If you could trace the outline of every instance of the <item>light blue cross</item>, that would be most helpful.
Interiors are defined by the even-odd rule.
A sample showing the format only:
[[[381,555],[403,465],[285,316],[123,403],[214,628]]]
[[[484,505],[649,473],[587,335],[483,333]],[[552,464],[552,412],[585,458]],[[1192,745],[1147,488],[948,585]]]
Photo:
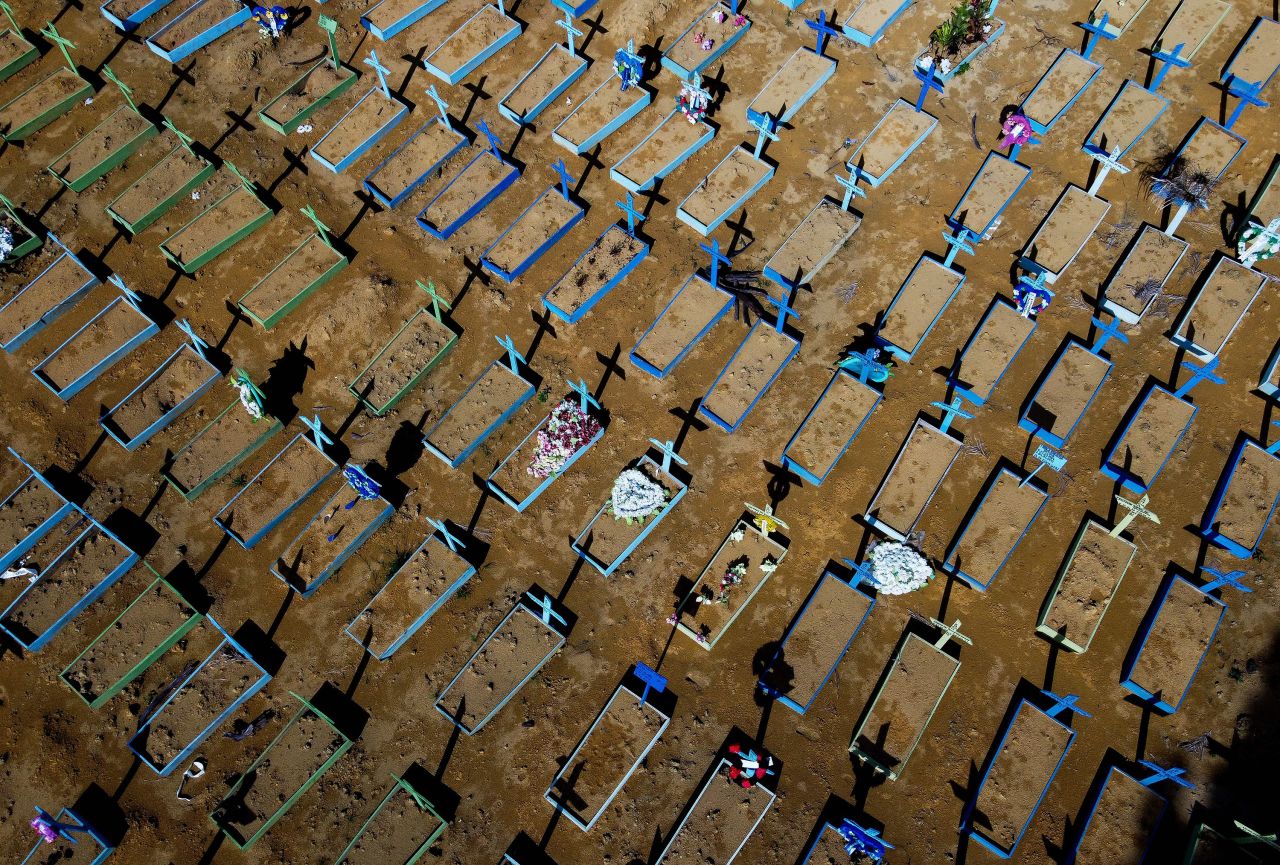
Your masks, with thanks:
[[[936,63],[930,65],[928,69],[922,69],[917,64],[913,69],[914,74],[921,82],[921,89],[915,104],[915,110],[921,113],[930,90],[936,90],[940,95],[944,88],[942,79],[937,76]]]
[[[861,178],[862,174],[860,169],[856,166],[849,166],[850,173],[848,178],[838,175],[836,177],[836,182],[842,186],[845,190],[842,203],[842,208],[847,211],[854,196],[865,197],[867,193],[858,186],[858,182]]]
[[[572,16],[569,11],[564,10],[564,20],[555,22],[557,26],[563,28],[566,32],[568,48],[570,55],[575,55],[575,45],[574,41],[575,37],[583,35],[582,31],[577,29],[574,25]]]
[[[664,473],[670,474],[670,468],[673,460],[684,466],[688,465],[687,461],[676,453],[674,442],[669,440],[664,443],[650,437],[649,441],[662,456],[661,466]]]
[[[1041,444],[1036,449],[1032,457],[1038,461],[1036,468],[1019,484],[1019,488],[1025,486],[1039,471],[1047,466],[1056,472],[1060,471],[1065,467],[1067,460],[1063,454],[1046,444]]]
[[[1093,716],[1078,706],[1079,695],[1068,695],[1062,696],[1047,690],[1042,690],[1042,694],[1054,704],[1045,712],[1049,717],[1054,718],[1064,711],[1071,711],[1087,718]]]
[[[1117,38],[1118,34],[1112,34],[1106,29],[1109,21],[1109,13],[1104,12],[1102,16],[1096,23],[1091,20],[1087,22],[1076,24],[1082,29],[1089,33],[1084,50],[1080,53],[1085,60],[1091,59],[1091,55],[1099,39],[1113,40]]]
[[[1233,74],[1227,82],[1227,94],[1237,97],[1239,101],[1223,125],[1227,129],[1231,129],[1245,108],[1252,105],[1262,108],[1268,107],[1269,103],[1260,97],[1262,82],[1249,82],[1243,81]]]
[[[1138,764],[1153,772],[1149,776],[1138,780],[1143,786],[1150,787],[1163,780],[1170,780],[1181,786],[1194,791],[1197,787],[1184,777],[1186,771],[1183,767],[1164,768],[1151,761],[1145,760],[1138,760]]]
[[[142,306],[143,300],[142,296],[133,290],[127,287],[121,278],[118,274],[113,273],[108,276],[108,281],[120,291],[123,298],[140,313],[142,312]]]
[[[1207,566],[1202,566],[1201,571],[1214,577],[1210,582],[1201,587],[1201,591],[1207,594],[1215,590],[1228,587],[1237,589],[1244,593],[1252,593],[1252,589],[1246,586],[1241,582],[1246,576],[1246,571],[1238,569],[1226,572]]]
[[[711,243],[699,245],[700,250],[708,253],[711,258],[710,265],[710,281],[713,287],[718,285],[718,274],[720,264],[724,264],[727,268],[731,263],[730,258],[721,252],[719,242],[717,238],[712,238]]]
[[[524,596],[530,605],[540,617],[543,623],[558,631],[559,629],[553,622],[553,620],[563,626],[567,624],[565,617],[553,609],[554,602],[549,594],[544,594],[538,598],[529,593]]]
[[[888,367],[878,361],[881,351],[877,348],[869,348],[861,353],[852,353],[837,364],[838,367],[848,370],[856,375],[861,383],[867,384],[869,379],[873,374],[884,375],[888,373]]]
[[[558,159],[553,166],[559,176],[559,185],[562,196],[566,201],[570,200],[569,184],[575,179],[569,173],[566,165],[563,159]]]
[[[323,431],[323,427],[317,413],[311,418],[301,417],[301,422],[311,430],[316,447],[322,451],[326,444],[331,444],[335,441]]]
[[[824,56],[824,50],[828,37],[839,37],[843,34],[840,29],[833,27],[828,24],[825,10],[819,10],[817,20],[805,19],[805,25],[815,32],[816,43],[815,52],[819,57]]]
[[[936,402],[929,403],[931,406],[937,408],[943,413],[938,428],[941,433],[947,434],[955,418],[973,419],[974,415],[962,409],[963,402],[960,397],[954,397],[950,403]]]
[[[968,228],[962,226],[953,234],[943,233],[943,237],[949,248],[942,264],[950,270],[958,253],[962,251],[970,255],[975,255],[975,251],[971,241],[972,234]]]
[[[426,88],[426,92],[435,104],[437,108],[438,115],[442,123],[448,127],[452,128],[452,124],[447,113],[449,105],[439,94],[434,83]]]
[[[525,357],[517,350],[512,339],[508,334],[500,337],[494,337],[499,345],[506,349],[507,355],[506,359],[508,368],[514,373],[518,373],[518,368],[519,364],[527,364]]]
[[[451,551],[455,553],[460,553],[463,548],[461,540],[451,532],[445,521],[436,519],[428,516],[424,518],[427,524],[431,526],[435,532],[440,536]]]
[[[374,69],[379,81],[379,86],[383,94],[388,99],[392,98],[386,79],[386,74],[391,70],[380,63],[376,54],[376,50],[371,49],[369,56],[362,62]]]
[[[1096,317],[1091,317],[1091,321],[1098,330],[1097,336],[1094,344],[1090,350],[1094,354],[1100,356],[1102,350],[1109,341],[1114,338],[1127,345],[1129,341],[1128,337],[1120,330],[1118,319],[1113,319],[1109,322],[1105,323]]]
[[[642,223],[645,219],[644,214],[634,207],[634,197],[632,193],[628,191],[625,201],[614,203],[617,207],[625,212],[627,219],[627,228],[629,236],[634,237],[637,220]]]
[[[578,394],[581,409],[583,413],[587,413],[590,407],[600,408],[600,404],[593,395],[589,392],[587,384],[581,378],[575,383],[570,382],[570,389]]]
[[[1201,381],[1207,381],[1214,384],[1225,384],[1225,379],[1215,373],[1220,361],[1215,355],[1200,367],[1189,361],[1184,361],[1183,366],[1193,371],[1191,377],[1174,391],[1174,397],[1183,398]]]
[[[777,141],[779,137],[776,132],[778,125],[777,119],[768,112],[758,112],[748,109],[748,123],[757,130],[758,135],[754,150],[755,159],[759,159],[763,151],[766,139],[772,141]]]
[[[188,319],[182,318],[175,323],[178,329],[188,336],[197,354],[203,359],[207,360],[207,356],[206,352],[210,345],[197,334]]]
[[[1171,51],[1159,50],[1151,52],[1152,59],[1161,64],[1153,76],[1151,83],[1147,89],[1153,92],[1159,88],[1171,67],[1186,68],[1191,65],[1190,60],[1182,58],[1181,54],[1185,47],[1185,43],[1178,43]]]

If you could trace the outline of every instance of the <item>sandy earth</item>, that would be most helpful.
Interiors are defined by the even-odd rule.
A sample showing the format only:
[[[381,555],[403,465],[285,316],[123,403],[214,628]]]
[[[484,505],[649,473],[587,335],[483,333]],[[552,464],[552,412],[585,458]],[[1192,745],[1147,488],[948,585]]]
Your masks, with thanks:
[[[1184,766],[1198,793],[1177,789],[1152,861],[1175,861],[1194,801],[1268,831],[1277,828],[1265,797],[1249,797],[1277,768],[1276,737],[1275,526],[1248,567],[1254,594],[1229,593],[1226,621],[1181,711],[1147,718],[1118,685],[1120,666],[1169,562],[1193,568],[1201,546],[1192,532],[1240,429],[1256,436],[1275,415],[1252,391],[1279,329],[1274,283],[1266,287],[1221,356],[1226,385],[1198,387],[1199,416],[1150,494],[1163,525],[1136,527],[1138,554],[1087,655],[1056,654],[1033,632],[1037,611],[1085,511],[1107,515],[1114,485],[1096,470],[1100,455],[1149,375],[1166,382],[1176,351],[1163,336],[1200,269],[1223,243],[1221,219],[1251,197],[1280,142],[1275,110],[1248,109],[1234,128],[1252,141],[1228,171],[1211,210],[1190,215],[1180,231],[1193,248],[1128,344],[1107,346],[1118,365],[1067,449],[1070,461],[1039,521],[985,595],[939,579],[918,595],[882,599],[807,716],[754,701],[755,676],[829,558],[860,555],[868,536],[857,521],[918,411],[946,393],[941,375],[997,292],[1008,293],[1011,262],[1067,182],[1086,184],[1090,165],[1078,147],[1125,77],[1145,77],[1148,47],[1175,4],[1154,0],[1121,39],[1098,46],[1105,70],[1060,124],[1022,159],[1036,170],[994,237],[961,262],[969,279],[911,364],[896,369],[884,402],[822,488],[780,485],[770,467],[827,380],[837,351],[867,331],[924,249],[941,254],[943,220],[998,137],[997,109],[1024,96],[1063,45],[1079,46],[1085,2],[1000,4],[1009,30],[928,106],[942,122],[902,169],[861,203],[862,230],[796,301],[804,348],[735,435],[695,428],[681,442],[693,479],[690,493],[611,580],[582,565],[568,546],[625,462],[641,453],[648,437],[672,438],[746,330],[729,317],[662,383],[626,363],[626,352],[704,255],[674,208],[748,131],[743,110],[784,57],[811,39],[798,14],[767,0],[749,2],[754,28],[724,57],[717,139],[664,182],[647,226],[656,252],[579,324],[534,337],[538,298],[618,214],[607,171],[671,105],[677,82],[660,72],[655,107],[605,142],[579,193],[592,206],[585,220],[515,286],[467,275],[483,249],[555,176],[549,164],[562,156],[577,177],[589,166],[551,141],[551,126],[572,108],[561,99],[515,147],[526,176],[448,243],[430,240],[413,222],[422,194],[387,213],[360,204],[359,181],[429,114],[421,59],[480,4],[458,0],[381,46],[356,24],[364,0],[337,0],[317,9],[341,19],[341,43],[362,81],[311,120],[315,131],[280,139],[254,115],[323,50],[313,17],[277,48],[244,27],[180,64],[184,79],[134,38],[122,39],[95,10],[22,0],[15,13],[32,30],[53,12],[86,68],[108,61],[145,102],[262,184],[283,206],[273,223],[190,279],[168,268],[156,245],[214,198],[182,203],[135,239],[118,236],[103,207],[174,145],[164,134],[78,197],[42,169],[120,103],[111,89],[20,145],[0,146],[2,191],[95,263],[194,326],[289,406],[321,417],[399,506],[393,519],[311,600],[295,599],[267,569],[319,504],[310,501],[250,553],[228,542],[210,518],[288,439],[285,433],[194,502],[185,502],[159,479],[166,449],[176,449],[233,396],[220,384],[181,420],[132,456],[99,434],[99,407],[114,405],[180,343],[171,325],[64,406],[28,372],[112,295],[105,285],[0,365],[0,439],[40,466],[70,472],[90,511],[121,532],[161,573],[193,571],[229,629],[250,621],[276,644],[277,678],[234,716],[243,723],[274,707],[275,720],[243,742],[216,733],[199,749],[210,768],[185,804],[126,751],[141,708],[165,681],[150,677],[92,712],[56,676],[147,582],[137,569],[37,654],[0,650],[0,859],[18,861],[31,843],[31,807],[69,805],[88,790],[118,810],[121,863],[332,862],[398,773],[416,761],[457,794],[456,818],[424,861],[489,865],[523,831],[558,863],[643,863],[676,822],[732,728],[757,736],[783,761],[779,798],[737,862],[795,863],[832,795],[851,802],[895,844],[894,865],[996,860],[956,840],[963,799],[1021,680],[1082,696],[1077,740],[1017,852],[1018,863],[1056,862],[1106,751]],[[475,485],[533,426],[506,427],[457,472],[422,451],[416,440],[498,352],[492,336],[510,333],[550,388],[548,411],[571,377],[596,385],[617,345],[625,374],[609,375],[602,399],[612,418],[606,437],[520,517]],[[839,192],[829,175],[898,96],[916,96],[910,64],[946,4],[930,0],[913,6],[874,49],[833,43],[837,74],[767,150],[779,173],[745,208],[750,242],[734,265],[758,269],[822,194]],[[1111,212],[1056,287],[1059,296],[977,420],[957,422],[968,444],[923,519],[926,552],[940,557],[999,458],[1022,462],[1029,443],[1015,424],[1020,405],[1067,333],[1088,336],[1091,299],[1142,220],[1160,220],[1135,171],[1103,184]],[[206,815],[291,714],[290,690],[309,696],[328,682],[368,716],[357,745],[247,854],[221,843]],[[961,619],[975,643],[901,780],[881,785],[846,758],[847,741],[912,611]],[[671,727],[589,835],[555,818],[541,793],[633,661],[658,665],[679,697]],[[580,617],[565,647],[476,738],[454,737],[432,701],[525,588],[538,582]],[[471,584],[388,662],[369,661],[342,631],[402,557],[422,542],[427,514],[474,526],[489,552]],[[786,564],[711,654],[673,633],[664,621],[748,501],[764,504],[772,494],[792,532]],[[461,345],[384,420],[360,414],[345,387],[423,301],[419,277],[451,294]],[[233,319],[226,306],[299,241],[307,225],[296,210],[307,203],[358,252],[353,264],[268,334]],[[1174,105],[1129,156],[1139,162],[1178,142],[1203,111],[1219,117],[1218,73],[1257,14],[1275,15],[1269,2],[1239,1],[1187,70],[1172,70],[1162,89]],[[368,89],[368,48],[375,47],[416,111],[342,177],[298,156]],[[509,145],[516,136],[495,105],[560,32],[541,0],[518,4],[527,32],[458,88],[437,84],[456,118],[485,119]],[[568,93],[577,101],[605,77],[613,50],[627,40],[669,46],[695,12],[674,0],[607,0],[602,27],[585,48],[596,63]],[[6,101],[59,63],[55,51],[0,86]],[[23,284],[27,262],[3,274],[5,298]],[[1208,732],[1211,745],[1198,757],[1178,745]],[[6,489],[20,472],[4,461]],[[144,23],[144,37],[174,13]]]

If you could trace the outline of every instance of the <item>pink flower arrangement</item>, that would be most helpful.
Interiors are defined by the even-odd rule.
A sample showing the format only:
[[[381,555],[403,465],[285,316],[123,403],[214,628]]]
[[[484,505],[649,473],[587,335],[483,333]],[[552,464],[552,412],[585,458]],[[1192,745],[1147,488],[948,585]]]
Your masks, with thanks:
[[[714,13],[713,17],[716,23],[720,24],[725,22],[724,21],[728,18],[726,13],[723,9],[719,9]]]
[[[531,475],[541,478],[549,477],[561,471],[570,458],[595,437],[602,429],[600,423],[581,408],[578,400],[566,399],[560,402],[552,412],[547,423],[537,434],[537,451],[527,471]]]
[[[740,27],[744,26],[746,24],[747,20],[744,15],[739,14],[735,16],[734,21],[735,26]]]
[[[1023,114],[1015,112],[1006,119],[1002,126],[1003,139],[1000,147],[1007,148],[1014,146],[1021,146],[1028,143],[1032,137],[1031,123]]]

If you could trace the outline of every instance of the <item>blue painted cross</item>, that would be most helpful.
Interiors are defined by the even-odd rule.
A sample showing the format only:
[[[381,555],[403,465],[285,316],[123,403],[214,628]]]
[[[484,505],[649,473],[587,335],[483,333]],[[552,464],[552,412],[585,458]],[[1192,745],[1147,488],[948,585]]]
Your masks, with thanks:
[[[805,19],[805,25],[814,31],[816,41],[815,52],[819,57],[823,57],[825,47],[828,37],[841,37],[843,31],[828,24],[825,10],[819,10],[817,20]]]
[[[764,148],[766,140],[773,141],[778,141],[777,129],[779,121],[768,112],[759,112],[748,109],[747,116],[749,125],[757,130],[758,135],[754,150],[754,155],[756,159],[760,158]]]
[[[436,105],[439,118],[442,123],[448,127],[452,128],[452,124],[447,113],[449,105],[439,94],[435,85],[433,84],[426,88],[427,94]]]
[[[853,373],[861,383],[867,384],[869,380],[881,382],[887,380],[889,373],[889,367],[878,360],[882,350],[876,348],[869,348],[861,353],[853,352],[836,365]]]
[[[837,174],[835,181],[845,189],[842,204],[842,208],[847,211],[854,196],[862,197],[866,197],[866,191],[862,189],[857,185],[862,176],[861,170],[855,166],[849,166],[850,172],[848,179]]]
[[[142,296],[133,290],[127,287],[121,278],[118,274],[113,273],[108,276],[108,281],[120,291],[123,298],[141,314],[143,300]]]
[[[950,269],[958,253],[962,251],[972,256],[976,253],[971,241],[972,235],[969,229],[962,226],[953,234],[948,234],[944,232],[943,237],[949,248],[943,262],[944,266]]]
[[[1086,60],[1091,59],[1091,55],[1099,39],[1114,40],[1119,34],[1110,32],[1107,28],[1110,13],[1104,12],[1101,18],[1096,21],[1091,20],[1087,22],[1076,24],[1082,29],[1089,33],[1084,49],[1080,54]]]
[[[1260,97],[1262,82],[1245,82],[1232,74],[1227,83],[1227,91],[1229,95],[1237,97],[1239,101],[1223,125],[1227,129],[1231,129],[1246,107],[1253,105],[1263,108],[1268,107],[1269,103]]]
[[[1098,331],[1094,344],[1090,349],[1091,353],[1100,356],[1105,345],[1113,338],[1117,339],[1122,343],[1127,345],[1129,341],[1128,337],[1120,330],[1118,319],[1113,319],[1109,322],[1105,323],[1097,317],[1091,317],[1091,321]]]
[[[913,69],[914,74],[921,82],[921,89],[915,104],[915,111],[922,112],[930,90],[937,90],[940,95],[943,91],[943,81],[937,75],[936,64],[931,63],[927,69],[923,69],[917,64]]]
[[[1194,791],[1197,787],[1184,777],[1186,771],[1183,767],[1164,768],[1151,761],[1145,760],[1138,760],[1138,764],[1150,770],[1152,774],[1145,778],[1138,779],[1143,786],[1150,787],[1163,780],[1168,780]]]
[[[425,520],[443,540],[450,550],[455,553],[460,553],[464,546],[461,540],[449,530],[447,522],[430,517],[424,517]]]
[[[567,619],[553,608],[554,602],[549,594],[545,594],[538,598],[527,592],[525,597],[530,606],[534,608],[544,624],[557,631],[561,630],[553,622],[558,622],[561,627],[567,624]]]
[[[583,32],[575,27],[573,22],[573,18],[570,12],[565,10],[563,20],[555,22],[557,26],[563,28],[566,32],[568,49],[571,56],[575,54],[575,45],[574,41],[575,37],[583,35]]]
[[[851,573],[850,585],[856,587],[864,583],[875,587],[879,584],[873,574],[871,566],[867,562],[857,563],[845,557],[840,560],[850,569]]]
[[[1228,587],[1237,589],[1244,593],[1252,593],[1252,589],[1246,586],[1241,582],[1246,575],[1246,571],[1238,569],[1225,573],[1215,568],[1207,566],[1201,566],[1202,573],[1211,575],[1213,579],[1200,588],[1206,595],[1215,590]]]
[[[635,208],[634,203],[634,197],[632,193],[628,191],[625,201],[614,203],[617,207],[625,212],[627,220],[627,231],[630,236],[634,237],[637,222],[643,222],[646,218],[642,212]]]
[[[1225,379],[1215,373],[1220,360],[1215,356],[1199,367],[1190,361],[1184,361],[1183,366],[1193,371],[1191,377],[1174,391],[1174,396],[1180,399],[1186,397],[1195,386],[1201,381],[1207,381],[1214,384],[1225,384]]]
[[[316,447],[323,452],[324,448],[326,444],[331,444],[335,441],[324,432],[322,424],[317,414],[310,418],[303,416],[300,418],[302,423],[309,428],[313,436],[314,442]]]
[[[1186,45],[1182,43],[1178,43],[1171,51],[1155,50],[1151,52],[1152,59],[1161,64],[1154,74],[1151,82],[1147,89],[1152,92],[1156,91],[1162,83],[1167,73],[1171,67],[1186,68],[1191,65],[1190,59],[1185,59],[1180,56]]]
[[[508,367],[514,373],[518,373],[518,368],[519,364],[527,364],[525,357],[517,350],[512,339],[508,334],[500,337],[494,337],[499,345],[506,349],[507,354],[506,358]]]
[[[1100,167],[1096,176],[1088,191],[1090,195],[1096,195],[1110,171],[1114,170],[1121,174],[1126,174],[1130,170],[1119,161],[1121,151],[1119,147],[1112,153],[1097,145],[1088,142],[1083,148],[1086,154],[1099,163]]]
[[[842,849],[851,857],[857,856],[864,857],[874,863],[882,862],[887,850],[895,848],[880,837],[880,830],[864,828],[850,818],[845,818],[835,829],[845,843]]]
[[[77,843],[77,839],[73,836],[73,832],[92,836],[92,832],[85,822],[67,808],[67,815],[77,822],[62,822],[40,806],[35,806],[37,817],[31,824],[46,843],[52,843],[58,835],[73,844]]]
[[[1054,704],[1045,712],[1049,717],[1055,718],[1064,711],[1071,711],[1087,718],[1093,716],[1078,706],[1079,695],[1070,695],[1061,696],[1047,690],[1042,690],[1043,695]]]
[[[673,460],[685,466],[689,465],[687,461],[676,453],[674,442],[669,440],[664,443],[650,437],[649,441],[662,456],[661,467],[664,473],[670,474],[671,464]]]
[[[581,378],[575,383],[570,382],[570,389],[579,395],[580,408],[583,413],[587,413],[590,407],[600,408],[600,404],[593,395],[589,392],[587,384]]]
[[[789,305],[789,299],[785,290],[780,295],[778,299],[774,299],[771,295],[766,295],[766,299],[777,309],[775,324],[775,330],[782,335],[785,331],[786,320],[788,316],[793,316],[798,320],[799,316],[795,309]]]
[[[954,397],[950,403],[936,402],[929,403],[933,407],[938,408],[942,413],[942,417],[938,427],[939,431],[944,434],[948,434],[950,428],[955,418],[973,419],[974,415],[961,409],[963,402],[959,397]]]
[[[182,318],[175,323],[178,329],[188,336],[197,354],[203,359],[207,360],[207,351],[209,344],[195,332],[193,327],[188,319]]]
[[[362,62],[374,69],[379,81],[379,86],[383,94],[387,99],[391,99],[391,94],[386,79],[386,75],[390,70],[379,62],[376,54],[376,50],[371,49],[369,56]]]
[[[434,284],[433,280],[429,280],[425,286],[421,280],[416,280],[416,285],[430,296],[432,304],[432,311],[435,318],[442,321],[441,306],[447,311],[451,311],[451,306],[438,292]]]
[[[1046,307],[1056,294],[1046,286],[1047,274],[1043,269],[1035,271],[1034,275],[1029,275],[1025,273],[1020,275],[1015,290],[1015,299],[1018,299],[1018,311],[1024,318],[1032,318],[1042,309],[1035,304],[1036,299],[1043,300]]]
[[[558,159],[553,166],[559,176],[559,186],[561,194],[566,201],[570,201],[570,196],[569,185],[574,179],[569,173],[566,165],[563,159]]]
[[[480,119],[477,123],[477,126],[482,133],[486,137],[489,149],[493,156],[501,162],[503,159],[500,148],[501,146],[501,141],[492,131],[484,119]]]
[[[1280,438],[1276,442],[1265,448],[1267,453],[1274,456],[1280,456]],[[1272,425],[1275,426],[1280,427],[1280,420],[1272,421]]]
[[[1029,136],[1025,141],[1020,141],[1013,143],[1009,150],[1008,156],[1009,160],[1016,163],[1018,161],[1022,147],[1026,145],[1037,145],[1041,143],[1041,139],[1037,138],[1033,136]]]
[[[719,265],[724,264],[727,268],[731,263],[730,258],[721,252],[719,242],[717,238],[712,238],[710,245],[700,245],[699,248],[703,251],[708,253],[711,258],[709,269],[710,271],[710,282],[713,287],[718,286],[718,279]]]
[[[643,691],[640,697],[640,706],[645,705],[648,697],[651,692],[661,693],[665,692],[668,680],[643,663],[637,661],[635,665],[634,674],[644,685]]]
[[[1033,453],[1033,458],[1039,462],[1036,468],[1019,484],[1019,488],[1026,485],[1039,471],[1047,466],[1057,473],[1065,467],[1067,459],[1062,453],[1045,444],[1040,444]]]

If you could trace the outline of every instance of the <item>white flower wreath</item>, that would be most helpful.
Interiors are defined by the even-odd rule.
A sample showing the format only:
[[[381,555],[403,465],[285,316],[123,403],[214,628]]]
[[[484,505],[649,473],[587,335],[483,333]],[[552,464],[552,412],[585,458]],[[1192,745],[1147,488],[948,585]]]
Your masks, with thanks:
[[[638,469],[627,469],[622,472],[615,481],[609,503],[609,508],[615,518],[629,522],[644,519],[660,510],[666,502],[667,490]]]
[[[906,594],[925,587],[935,574],[927,561],[917,550],[905,544],[896,542],[882,542],[873,547],[869,555],[873,579],[879,592],[888,595]]]

